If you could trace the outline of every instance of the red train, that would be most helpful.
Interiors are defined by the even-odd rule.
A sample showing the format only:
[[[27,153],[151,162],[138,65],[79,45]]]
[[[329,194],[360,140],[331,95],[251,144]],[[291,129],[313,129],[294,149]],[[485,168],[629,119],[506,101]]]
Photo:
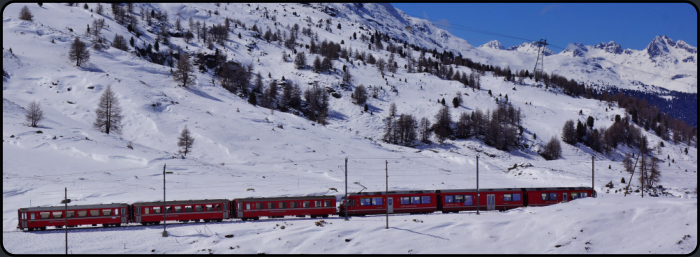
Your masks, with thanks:
[[[343,216],[347,214],[349,216],[357,215],[378,214],[391,213],[429,213],[441,210],[443,213],[465,211],[472,211],[477,210],[477,198],[475,189],[451,189],[447,190],[415,191],[388,191],[388,200],[385,192],[369,192],[348,194],[347,211],[345,205],[345,197],[340,200],[339,215]],[[479,189],[478,204],[478,210],[498,210],[502,211],[525,206],[544,206],[595,195],[593,188],[583,187],[560,187],[558,188],[517,188]]]
[[[184,222],[209,222],[222,221],[226,219],[257,220],[261,217],[278,218],[289,216],[304,217],[308,216],[312,218],[336,215],[363,216],[369,214],[385,214],[388,208],[389,213],[419,213],[472,211],[477,209],[477,198],[475,189],[451,189],[447,190],[389,191],[388,202],[385,192],[352,193],[348,195],[347,211],[345,205],[345,197],[341,198],[339,209],[336,209],[336,197],[332,195],[287,197],[257,198],[215,199],[174,201],[158,202],[140,202],[132,204],[121,203],[68,206],[67,214],[63,206],[19,208],[18,213],[18,228],[22,230],[44,230],[48,227],[62,228],[66,223],[66,214],[69,227],[84,225],[120,226],[124,224],[135,224],[150,225],[159,224],[163,219],[163,211],[166,220]],[[479,210],[504,210],[527,206],[543,206],[596,195],[595,191],[586,187],[571,187],[569,188],[522,188],[480,189],[478,198]]]

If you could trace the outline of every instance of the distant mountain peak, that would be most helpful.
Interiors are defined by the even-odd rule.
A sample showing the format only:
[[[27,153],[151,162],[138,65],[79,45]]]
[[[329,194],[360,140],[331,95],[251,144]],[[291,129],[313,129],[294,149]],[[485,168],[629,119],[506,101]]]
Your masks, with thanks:
[[[674,41],[670,38],[664,35],[659,35],[661,36],[656,36],[649,45],[645,49],[649,55],[650,59],[663,55],[670,52],[669,51],[668,46],[672,46],[672,47],[676,45]]]
[[[623,50],[621,46],[613,41],[608,42],[607,44],[603,42],[593,47],[597,49],[601,49],[609,53],[618,54],[622,54],[623,52]]]
[[[538,49],[538,45],[537,42],[539,41],[534,41],[532,42],[526,42],[519,45],[513,46],[506,49],[508,51],[515,51],[534,54],[537,54]],[[549,56],[554,54],[555,53],[545,46],[544,45],[543,55],[545,56]]]
[[[496,40],[492,40],[480,46],[480,48],[490,48],[503,50],[505,49],[502,44],[498,41]]]
[[[588,51],[588,50],[583,44],[579,43],[573,43],[568,45],[568,46],[565,50],[560,53],[562,54],[566,54],[570,53],[574,57],[585,57],[585,53],[589,52]]]

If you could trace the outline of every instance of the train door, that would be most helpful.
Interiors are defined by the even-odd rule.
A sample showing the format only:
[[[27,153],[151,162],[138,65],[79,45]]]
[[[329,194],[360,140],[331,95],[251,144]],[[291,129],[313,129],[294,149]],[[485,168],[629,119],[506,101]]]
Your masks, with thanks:
[[[27,213],[19,212],[20,222],[20,229],[28,228],[27,227]]]
[[[229,205],[228,207],[229,203],[228,202],[224,202],[226,203],[223,203],[223,217],[224,219],[228,219],[230,218],[229,213]]]
[[[487,210],[495,210],[495,195],[493,194],[487,194]]]
[[[393,213],[393,197],[388,197],[387,202],[388,213]]]
[[[243,204],[242,202],[238,202],[237,210],[238,214],[237,214],[239,218],[242,218],[243,216]]]
[[[141,207],[139,206],[134,206],[134,220],[136,223],[140,223],[141,221]]]
[[[567,202],[568,200],[568,196],[567,198],[568,193],[563,193],[563,202]]]
[[[121,219],[121,223],[129,223],[127,222],[128,212],[125,210],[128,208],[121,208],[121,214],[122,218]]]

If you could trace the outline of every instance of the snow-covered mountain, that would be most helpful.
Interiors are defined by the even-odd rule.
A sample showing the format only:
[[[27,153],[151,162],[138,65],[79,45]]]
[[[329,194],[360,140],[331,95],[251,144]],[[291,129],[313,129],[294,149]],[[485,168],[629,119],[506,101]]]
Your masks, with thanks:
[[[354,57],[355,51],[386,60],[391,56],[387,50],[369,49],[369,40],[361,41],[361,35],[371,36],[375,30],[418,47],[453,52],[478,62],[514,69],[532,69],[535,59],[530,42],[509,52],[501,47],[475,47],[422,19],[409,16],[389,4],[205,3],[163,3],[133,4],[139,35],[115,21],[112,6],[105,3],[103,15],[96,14],[97,4],[70,6],[59,3],[12,3],[3,10],[3,114],[3,245],[12,253],[62,253],[55,243],[60,233],[15,233],[18,207],[58,205],[66,186],[75,205],[162,200],[163,167],[174,173],[167,177],[167,199],[264,197],[302,195],[335,195],[338,199],[344,194],[344,159],[348,157],[348,192],[385,190],[385,171],[389,171],[389,190],[474,188],[477,155],[479,159],[480,188],[591,186],[591,165],[595,165],[595,188],[605,201],[590,199],[542,208],[523,208],[503,214],[485,213],[486,220],[477,220],[465,213],[427,216],[425,223],[409,222],[402,216],[392,217],[389,237],[373,228],[356,229],[358,222],[371,227],[379,223],[376,217],[359,218],[322,228],[298,219],[286,230],[272,229],[274,220],[206,225],[215,232],[194,232],[200,225],[173,227],[173,237],[163,238],[151,227],[74,232],[82,244],[71,246],[75,253],[117,252],[142,253],[158,245],[158,252],[193,253],[207,247],[226,254],[238,243],[242,253],[268,252],[361,253],[384,250],[357,250],[355,243],[394,238],[389,252],[404,252],[408,240],[421,253],[464,253],[461,241],[478,242],[483,234],[505,221],[521,231],[533,230],[515,221],[534,220],[539,230],[554,219],[565,221],[562,230],[551,231],[564,241],[538,241],[538,247],[530,248],[525,244],[511,245],[512,240],[531,240],[531,234],[496,234],[483,252],[566,252],[636,252],[691,253],[698,231],[677,231],[696,227],[697,148],[669,142],[654,150],[662,158],[664,198],[643,198],[630,202],[618,191],[629,177],[619,159],[638,150],[621,145],[611,154],[601,154],[582,144],[561,144],[563,158],[549,162],[537,154],[552,137],[560,138],[564,121],[593,119],[595,128],[610,127],[616,115],[626,116],[624,109],[597,100],[572,97],[527,78],[519,85],[488,74],[482,76],[480,91],[423,72],[407,73],[407,60],[395,54],[397,73],[385,72]],[[189,43],[177,35],[158,47],[162,53],[186,51],[196,57],[224,53],[227,59],[251,66],[265,87],[284,78],[306,91],[315,83],[331,92],[327,124],[323,126],[301,115],[249,104],[248,99],[223,88],[213,69],[197,67],[194,85],[184,89],[172,78],[171,67],[154,63],[138,55],[135,49],[154,45],[161,25],[174,35],[177,19],[185,29],[193,23],[224,24],[227,17],[233,20],[227,40],[210,48],[196,35]],[[476,139],[447,139],[444,144],[417,142],[409,148],[380,141],[391,103],[396,104],[397,115],[407,114],[433,122],[445,99],[448,106],[459,92],[464,100],[460,106],[448,108],[453,122],[463,114],[496,109],[504,99],[522,113],[522,148],[510,151],[497,150]],[[582,56],[549,53],[543,69],[573,79],[636,89],[631,80],[661,86],[644,72],[684,74],[693,68],[670,62],[668,55],[677,58],[694,47],[667,39],[652,63],[645,51],[617,54],[593,47],[576,45]],[[280,41],[266,41],[252,26],[288,37],[295,25],[312,31],[318,42],[331,41],[352,49],[353,57],[333,59],[329,73],[295,68],[293,51],[304,52],[309,67],[319,55],[309,53],[310,36],[299,33],[292,51]],[[86,35],[86,25],[103,17],[106,22],[100,36],[110,44],[117,34],[134,43],[125,52],[114,47],[100,50],[90,49],[90,60],[80,68],[68,58],[70,45],[76,37],[92,48],[94,37]],[[93,128],[100,96],[109,84],[115,92],[124,116],[122,134],[104,134]],[[46,117],[36,128],[26,126],[25,113],[30,102],[39,101]],[[177,139],[185,125],[190,129],[196,142],[184,159],[178,151]],[[368,88],[367,112],[350,98],[359,84]],[[149,25],[144,13],[168,13],[166,23]],[[625,225],[634,220],[672,234],[673,240],[665,234]],[[21,8],[26,5],[35,17],[33,21],[17,19]],[[653,147],[663,141],[651,131],[643,131]],[[592,240],[593,247],[568,239],[572,230],[579,239]],[[342,82],[343,67],[354,77],[348,85]],[[472,224],[479,233],[463,234],[463,225]],[[452,248],[434,248],[435,239],[450,244]],[[462,65],[453,69],[468,75],[475,72]],[[333,247],[319,248],[317,242],[330,240]],[[637,247],[648,240],[655,241],[651,249]],[[234,240],[219,236],[237,229]],[[631,235],[635,238],[621,243],[612,239]],[[352,244],[337,238],[341,235],[353,236]],[[675,243],[687,234],[692,236],[681,244]],[[636,177],[631,188],[640,188]],[[692,81],[691,76],[675,80]],[[637,61],[651,64],[626,64]],[[575,249],[567,244],[581,244]]]
[[[537,43],[533,41],[534,42],[526,42],[522,44],[510,47],[505,50],[510,51],[515,51],[529,54],[533,55],[537,55],[538,51],[540,51],[539,47]],[[554,52],[547,47],[545,46],[540,47],[544,49],[541,50],[544,56],[549,56],[554,54]]]
[[[505,49],[502,44],[498,41],[496,40],[492,40],[480,46],[480,48],[487,48],[498,49],[502,50]]]

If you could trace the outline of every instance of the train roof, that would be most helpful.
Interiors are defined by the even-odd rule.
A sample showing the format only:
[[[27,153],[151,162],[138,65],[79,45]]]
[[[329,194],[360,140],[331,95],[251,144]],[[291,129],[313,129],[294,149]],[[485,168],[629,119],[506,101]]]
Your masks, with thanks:
[[[86,209],[101,208],[117,208],[126,207],[129,205],[126,203],[112,203],[108,204],[103,204],[81,205],[69,205],[67,208],[69,210]],[[65,210],[66,208],[65,206],[48,206],[44,207],[34,207],[20,208],[19,211],[52,211]]]
[[[166,201],[166,204],[176,205],[183,204],[203,204],[214,203],[229,202],[229,200],[227,199],[205,199],[203,200],[180,200]],[[133,204],[134,206],[159,205],[163,205],[163,201],[155,201],[153,202],[138,202]]]
[[[507,191],[519,191],[523,190],[530,191],[538,191],[561,190],[590,190],[593,188],[587,187],[545,187],[541,188],[487,188],[479,189],[479,192],[484,192]],[[464,192],[476,192],[476,189],[446,189],[437,191],[445,193]]]
[[[324,195],[322,196],[299,196],[277,197],[256,197],[240,198],[236,198],[233,200],[238,201],[274,201],[295,200],[322,200],[331,198],[335,200],[335,196],[331,195]]]
[[[521,188],[481,188],[480,187],[479,192],[486,192],[505,191],[521,191]],[[439,192],[444,193],[463,192],[475,192],[478,190],[474,189],[447,189],[443,190],[438,190]]]
[[[434,193],[437,191],[435,190],[408,190],[404,191],[388,191],[388,195],[389,194],[417,194]],[[386,191],[382,191],[380,192],[369,192],[351,193],[347,194],[350,196],[367,195],[384,195],[387,193]]]
[[[523,188],[527,191],[537,191],[556,190],[592,190],[592,188],[590,187],[547,187],[543,188]]]

